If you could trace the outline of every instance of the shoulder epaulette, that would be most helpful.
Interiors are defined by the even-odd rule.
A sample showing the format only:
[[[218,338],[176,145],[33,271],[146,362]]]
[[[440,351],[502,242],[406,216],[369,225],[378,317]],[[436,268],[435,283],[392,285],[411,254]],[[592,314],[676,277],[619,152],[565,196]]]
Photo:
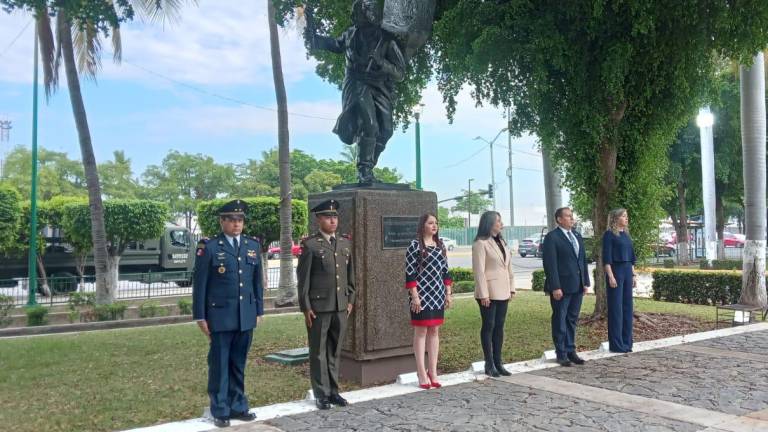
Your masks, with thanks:
[[[341,235],[343,239],[344,238],[348,240],[352,240],[352,236],[350,234],[346,233],[345,233]]]

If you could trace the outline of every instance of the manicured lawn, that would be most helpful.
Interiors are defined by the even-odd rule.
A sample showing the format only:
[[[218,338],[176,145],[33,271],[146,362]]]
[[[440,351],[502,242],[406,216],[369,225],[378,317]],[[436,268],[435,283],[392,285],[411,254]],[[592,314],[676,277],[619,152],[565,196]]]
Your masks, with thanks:
[[[149,425],[200,416],[208,402],[205,392],[207,342],[194,324],[0,340],[0,424],[3,431],[109,431]],[[263,362],[261,356],[277,350],[306,346],[302,315],[267,316],[255,335],[248,366],[246,388],[253,406],[257,406],[303,398],[309,386],[307,366],[285,367]],[[507,362],[538,358],[544,350],[551,348],[549,300],[540,293],[523,292],[511,303],[507,321],[504,357]],[[468,298],[457,300],[454,308],[448,311],[446,325],[442,328],[440,369],[444,372],[466,370],[471,362],[482,359],[479,337],[480,318],[475,301]],[[713,320],[715,308],[636,300],[637,311],[683,315],[699,320]],[[594,349],[600,341],[590,336],[588,328],[581,328],[578,338],[585,349]],[[594,297],[585,298],[583,311],[592,312]]]

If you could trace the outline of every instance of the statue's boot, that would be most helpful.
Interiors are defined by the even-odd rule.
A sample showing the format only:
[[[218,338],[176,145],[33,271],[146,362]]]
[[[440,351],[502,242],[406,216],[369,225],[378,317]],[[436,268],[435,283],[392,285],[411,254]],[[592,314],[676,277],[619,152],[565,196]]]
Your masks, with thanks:
[[[373,174],[373,168],[375,165],[374,159],[376,144],[376,140],[373,138],[361,138],[358,143],[358,160],[357,164],[358,174],[358,184],[371,184],[377,182],[377,180]]]
[[[378,161],[381,154],[385,149],[386,145],[387,144],[383,143],[377,142],[375,146],[373,161],[374,168],[377,164],[378,166]]]

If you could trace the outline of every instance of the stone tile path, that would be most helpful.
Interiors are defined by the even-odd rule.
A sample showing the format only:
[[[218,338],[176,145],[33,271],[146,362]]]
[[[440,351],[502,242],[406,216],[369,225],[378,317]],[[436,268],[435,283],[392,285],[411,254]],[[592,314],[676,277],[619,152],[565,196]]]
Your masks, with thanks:
[[[768,431],[768,329],[685,344],[589,361],[585,366],[557,367],[495,379],[473,382],[353,404],[348,407],[279,417],[265,422],[234,426],[228,430],[240,432],[273,431],[573,431],[735,432]]]

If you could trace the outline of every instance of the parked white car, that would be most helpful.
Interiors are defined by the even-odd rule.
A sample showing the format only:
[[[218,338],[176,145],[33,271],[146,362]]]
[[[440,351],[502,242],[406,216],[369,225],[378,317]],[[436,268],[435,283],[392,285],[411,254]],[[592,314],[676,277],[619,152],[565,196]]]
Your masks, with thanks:
[[[441,240],[448,251],[452,251],[457,245],[456,241],[453,239],[448,238],[444,237],[440,237]]]

